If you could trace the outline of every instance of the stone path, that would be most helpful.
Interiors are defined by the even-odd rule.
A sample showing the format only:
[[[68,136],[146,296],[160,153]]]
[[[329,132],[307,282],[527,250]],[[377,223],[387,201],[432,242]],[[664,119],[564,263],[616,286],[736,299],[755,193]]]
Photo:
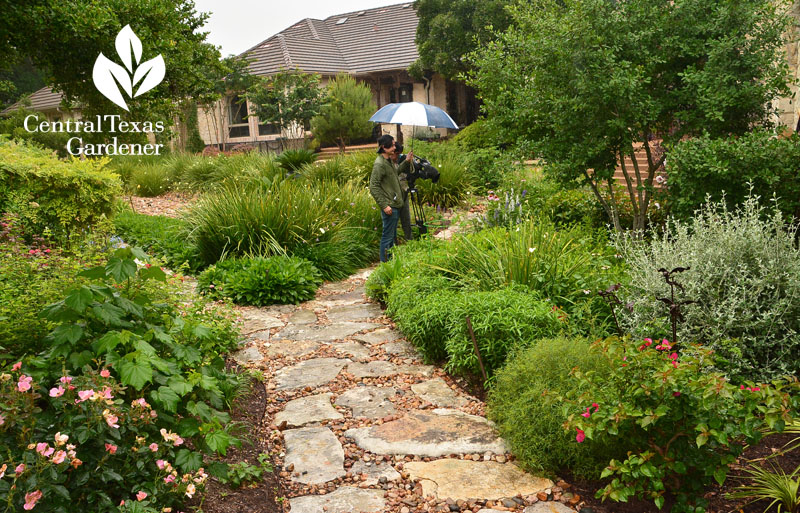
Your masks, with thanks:
[[[243,348],[233,356],[240,364],[263,371],[268,394],[265,420],[287,498],[283,508],[293,513],[454,512],[570,512],[569,504],[580,506],[580,498],[568,492],[568,485],[526,474],[515,464],[504,442],[484,415],[484,404],[463,392],[443,370],[424,364],[412,345],[405,341],[378,306],[367,301],[363,293],[369,269],[344,281],[323,285],[315,300],[298,305],[240,309]]]

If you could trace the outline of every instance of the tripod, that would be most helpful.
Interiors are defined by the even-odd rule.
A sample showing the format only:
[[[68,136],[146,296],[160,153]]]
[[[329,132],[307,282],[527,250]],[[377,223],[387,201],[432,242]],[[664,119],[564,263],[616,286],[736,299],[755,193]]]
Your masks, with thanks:
[[[418,227],[420,235],[426,234],[428,230],[426,224],[426,219],[419,197],[419,191],[412,185],[408,190],[409,200],[413,213],[415,223]]]

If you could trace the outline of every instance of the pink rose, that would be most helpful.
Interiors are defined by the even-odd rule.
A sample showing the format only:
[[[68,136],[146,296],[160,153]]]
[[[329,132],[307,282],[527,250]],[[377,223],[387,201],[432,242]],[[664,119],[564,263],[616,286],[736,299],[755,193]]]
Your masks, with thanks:
[[[59,397],[63,395],[65,391],[65,389],[59,385],[58,387],[51,388],[49,392],[50,397]]]
[[[117,452],[118,447],[115,445],[107,443],[105,443],[105,447],[106,451],[113,455],[114,454]]]
[[[94,390],[90,389],[88,390],[83,390],[78,392],[78,395],[79,399],[76,399],[76,404],[87,400],[92,398],[95,394]]]
[[[18,476],[24,472],[26,467],[25,464],[19,464],[15,469],[15,474]]]
[[[175,480],[175,475],[174,477],[171,473],[170,475],[168,475],[164,478],[164,482],[168,484],[174,482]]]
[[[583,430],[576,428],[577,431],[576,440],[578,443],[582,443],[585,439],[585,433]]]
[[[0,425],[3,425],[5,423],[5,419],[3,415],[0,415]]]
[[[158,444],[156,443],[152,443],[149,445],[149,449],[153,452],[157,452],[158,450]]]
[[[110,373],[108,369],[103,369],[100,373],[101,377],[105,378],[109,378],[110,377]]]
[[[4,477],[6,469],[7,469],[7,464],[2,464],[4,465],[0,466],[0,479],[2,479]]]
[[[62,463],[65,459],[67,455],[65,451],[61,450],[60,450],[56,452],[51,461],[56,464],[58,464]]]
[[[22,364],[21,360],[20,362],[15,363],[12,367],[12,371],[16,371],[20,369]]]
[[[42,442],[36,444],[36,452],[44,456],[49,456],[45,453],[48,451],[49,447],[50,446],[46,443]]]
[[[40,490],[36,490],[36,491],[25,494],[25,503],[22,509],[28,510],[32,510],[35,506],[37,501],[42,497],[42,493]]]
[[[115,428],[119,428],[118,420],[119,420],[117,416],[109,413],[109,414],[104,415],[105,420],[110,427]]]
[[[136,495],[137,501],[141,501],[145,499],[148,495],[147,493],[143,491],[139,491]]]
[[[157,467],[161,470],[162,470],[166,467],[166,463],[168,463],[164,460],[160,459],[156,461]]]
[[[31,389],[32,377],[24,375],[20,377],[20,378],[17,384],[18,391],[23,392]]]
[[[113,397],[112,390],[105,386],[101,392],[102,397],[109,400],[114,398]]]
[[[60,382],[64,384],[68,384],[72,382],[73,378],[69,376],[63,376],[60,378]]]

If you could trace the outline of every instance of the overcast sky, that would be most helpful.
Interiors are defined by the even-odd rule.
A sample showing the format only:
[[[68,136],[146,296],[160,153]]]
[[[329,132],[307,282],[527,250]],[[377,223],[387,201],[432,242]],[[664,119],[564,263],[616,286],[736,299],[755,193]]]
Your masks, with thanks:
[[[402,0],[226,0],[194,0],[198,12],[212,13],[204,29],[210,33],[206,41],[221,47],[221,56],[237,55],[275,34],[306,18],[324,19],[330,16],[359,10],[402,3]]]

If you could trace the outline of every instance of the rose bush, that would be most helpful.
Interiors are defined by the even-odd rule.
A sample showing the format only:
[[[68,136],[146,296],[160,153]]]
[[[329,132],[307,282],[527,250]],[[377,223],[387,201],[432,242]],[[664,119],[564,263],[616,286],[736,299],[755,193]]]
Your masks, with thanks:
[[[587,391],[577,401],[564,397],[566,426],[573,432],[577,443],[588,443],[595,438],[612,436],[627,443],[628,457],[623,461],[612,460],[601,476],[613,478],[606,487],[598,492],[598,497],[624,502],[631,497],[651,499],[659,509],[664,505],[668,491],[676,497],[672,511],[704,512],[703,489],[714,480],[721,484],[725,481],[729,466],[743,451],[743,442],[750,444],[759,440],[765,427],[779,431],[794,418],[800,403],[800,384],[796,378],[764,384],[751,383],[733,384],[724,375],[712,371],[714,363],[711,350],[698,345],[683,345],[680,354],[666,339],[659,342],[648,339],[637,341],[612,337],[595,343],[606,359],[611,372],[600,377],[590,372],[576,371],[577,387]]]

